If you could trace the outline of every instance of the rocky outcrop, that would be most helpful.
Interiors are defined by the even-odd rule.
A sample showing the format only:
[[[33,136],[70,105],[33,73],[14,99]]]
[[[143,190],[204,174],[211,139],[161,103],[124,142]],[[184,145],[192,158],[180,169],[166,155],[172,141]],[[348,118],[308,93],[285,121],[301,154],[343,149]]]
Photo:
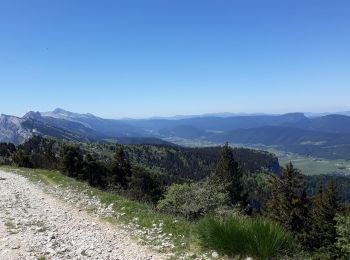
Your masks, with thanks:
[[[26,139],[33,135],[33,129],[29,129],[25,127],[22,125],[25,120],[25,119],[13,116],[5,115],[2,114],[0,117],[0,141],[3,142],[11,142],[17,144],[18,144],[22,142]]]
[[[6,115],[1,115],[0,120],[0,142],[10,142],[17,145],[22,143],[33,135],[40,135],[54,137],[56,138],[74,141],[81,141],[96,140],[104,136],[91,129],[86,127],[82,124],[62,119],[48,117],[44,117],[38,112],[29,112],[22,118]]]

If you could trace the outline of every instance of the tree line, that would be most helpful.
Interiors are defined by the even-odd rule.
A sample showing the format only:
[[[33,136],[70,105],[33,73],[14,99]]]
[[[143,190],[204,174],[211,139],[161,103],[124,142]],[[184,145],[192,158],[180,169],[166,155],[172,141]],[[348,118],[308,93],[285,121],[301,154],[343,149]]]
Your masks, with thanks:
[[[342,202],[339,197],[337,183],[332,179],[325,185],[319,186],[318,192],[311,196],[307,194],[308,187],[305,183],[305,176],[290,163],[283,168],[281,174],[269,173],[247,173],[235,158],[234,150],[227,144],[220,148],[220,154],[214,169],[209,175],[197,181],[183,182],[169,182],[169,176],[152,172],[145,166],[132,164],[128,153],[120,146],[113,150],[113,156],[110,158],[82,149],[80,145],[36,136],[16,148],[11,144],[0,144],[0,156],[10,158],[7,162],[12,162],[20,167],[57,169],[67,176],[87,182],[90,186],[127,196],[138,201],[154,204],[158,210],[170,214],[183,216],[191,220],[195,220],[209,214],[223,216],[237,212],[248,217],[257,216],[262,216],[278,223],[286,229],[293,232],[301,250],[312,253],[315,258],[324,259],[345,259],[350,256],[349,217],[349,205]]]
[[[13,163],[19,167],[53,169],[59,170],[64,174],[68,176],[79,180],[88,182],[90,186],[123,194],[140,201],[150,203],[156,203],[162,196],[164,189],[164,178],[160,175],[150,173],[146,168],[139,166],[132,166],[128,157],[121,146],[109,160],[104,161],[100,159],[100,155],[96,153],[91,153],[83,150],[79,144],[58,141],[54,139],[45,138],[40,136],[36,136],[31,138],[17,148],[11,144],[1,144],[0,156],[8,158],[6,163]]]

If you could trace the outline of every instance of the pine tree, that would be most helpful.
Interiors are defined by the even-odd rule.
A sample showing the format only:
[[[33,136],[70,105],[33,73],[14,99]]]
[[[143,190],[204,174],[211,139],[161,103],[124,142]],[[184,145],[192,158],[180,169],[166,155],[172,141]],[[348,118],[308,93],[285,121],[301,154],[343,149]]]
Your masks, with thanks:
[[[311,201],[309,197],[308,197],[305,189],[303,189],[300,199],[299,210],[299,215],[301,216],[300,221],[300,225],[298,231],[299,232],[295,234],[300,243],[305,246],[308,242],[308,236],[306,235],[310,232],[311,222],[312,224],[311,211]]]
[[[19,167],[33,168],[33,164],[29,155],[27,154],[22,150],[18,150],[17,152],[13,154],[12,159],[15,164]]]
[[[336,249],[335,245],[337,237],[336,232],[336,218],[337,214],[340,210],[340,204],[337,190],[337,186],[335,181],[330,181],[326,189],[321,188],[318,195],[314,200],[314,208],[312,214],[312,225],[311,230],[309,236],[309,247],[314,250],[321,252],[331,257],[335,257],[336,253]]]
[[[76,178],[81,178],[82,176],[83,161],[83,157],[79,146],[69,145],[64,145],[61,150],[60,161],[61,168],[63,172],[67,174],[68,176]]]
[[[281,215],[282,208],[281,206],[284,201],[283,187],[283,183],[281,179],[277,176],[273,174],[274,175],[270,175],[270,177],[269,182],[272,189],[271,192],[270,196],[267,201],[266,204],[266,208],[264,212],[270,219],[276,222],[282,223],[283,222],[281,218],[282,214]]]
[[[88,153],[84,161],[84,166],[83,168],[85,180],[87,180],[90,186],[102,188],[106,186],[105,179],[105,170],[103,166],[93,157],[89,154]]]
[[[243,193],[242,172],[238,165],[238,163],[234,160],[232,148],[226,143],[222,150],[220,159],[218,163],[215,171],[211,179],[211,183],[214,185],[220,190],[228,192],[229,198],[229,202],[232,204],[240,203],[243,207],[246,203],[244,200],[245,197]]]
[[[280,223],[286,228],[296,233],[300,233],[303,232],[308,215],[309,203],[303,184],[303,176],[298,170],[294,168],[293,164],[290,162],[283,171],[282,177],[280,178],[274,175],[272,176],[270,181],[272,189],[271,195],[266,205],[266,215],[273,220]]]
[[[305,193],[303,189],[303,176],[298,170],[294,168],[293,164],[290,162],[287,166],[285,170],[283,175],[284,179],[285,199],[285,211],[286,227],[291,230],[296,232],[300,232],[303,228],[303,224],[305,223],[305,216],[301,213],[305,208],[303,204],[305,199]]]
[[[135,167],[137,168],[133,168],[132,173],[130,180],[128,192],[130,196],[140,201],[147,202],[155,203],[162,197],[163,191],[163,186],[159,178],[155,174],[149,173],[145,168],[139,167]]]
[[[109,167],[110,175],[109,183],[113,186],[117,186],[119,185],[124,188],[126,188],[128,183],[128,179],[130,178],[131,174],[131,165],[123,149],[121,147],[115,154],[113,159]]]
[[[336,228],[337,232],[337,239],[336,246],[340,253],[340,257],[343,257],[343,259],[350,259],[350,212],[347,213],[339,214],[336,219],[337,220],[337,224]]]

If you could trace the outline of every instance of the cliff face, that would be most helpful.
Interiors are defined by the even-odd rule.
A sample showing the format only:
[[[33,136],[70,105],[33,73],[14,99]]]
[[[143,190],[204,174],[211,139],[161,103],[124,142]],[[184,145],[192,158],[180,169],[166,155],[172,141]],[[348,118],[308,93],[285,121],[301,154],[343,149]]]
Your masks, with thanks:
[[[31,130],[27,128],[22,125],[25,120],[26,119],[19,118],[14,116],[2,115],[0,117],[0,142],[11,142],[15,144],[18,144],[22,142],[33,134]]]
[[[42,117],[40,113],[36,112],[29,112],[22,118],[6,115],[1,115],[0,120],[0,142],[10,142],[17,145],[22,143],[33,135],[40,135],[75,141],[84,141],[101,138],[103,136],[79,123],[73,122],[66,120],[47,117]]]

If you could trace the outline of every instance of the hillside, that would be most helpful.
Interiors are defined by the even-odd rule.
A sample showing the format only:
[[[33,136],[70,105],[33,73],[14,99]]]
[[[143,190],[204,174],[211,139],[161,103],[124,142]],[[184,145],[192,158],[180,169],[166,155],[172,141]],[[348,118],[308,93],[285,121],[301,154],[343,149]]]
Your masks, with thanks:
[[[225,140],[235,143],[250,144],[260,144],[268,146],[275,146],[280,149],[309,156],[322,157],[332,159],[336,159],[341,158],[346,160],[350,159],[350,134],[341,134],[318,132],[289,127],[273,126],[266,126],[264,127],[249,129],[243,129],[231,131],[227,133],[213,135],[208,139],[222,142]]]
[[[120,120],[106,119],[101,118],[88,113],[89,114],[80,114],[67,111],[62,109],[58,108],[51,112],[46,112],[40,113],[42,117],[46,118],[50,118],[61,119],[68,121],[76,122],[81,124],[88,128],[89,128],[106,136],[112,137],[121,136],[140,136],[145,135],[145,132],[141,129],[132,126]]]
[[[13,116],[3,115],[3,113],[0,117],[0,141],[3,142],[21,143],[32,135],[32,131],[22,126],[22,123],[26,120]]]
[[[100,202],[84,196],[80,193],[71,189],[63,192],[62,188],[44,186],[37,183],[32,183],[24,177],[12,172],[5,172],[0,170],[1,181],[0,198],[0,207],[7,210],[0,210],[0,217],[6,224],[1,223],[0,230],[0,240],[5,242],[0,244],[0,259],[10,259],[94,259],[166,259],[166,255],[156,252],[148,246],[138,244],[131,237],[125,228],[107,223],[96,217],[105,217],[108,207]],[[101,210],[99,214],[89,214],[84,211],[89,209],[87,202]],[[78,206],[69,202],[68,196],[80,202]],[[114,210],[110,209],[113,213],[116,214]]]
[[[124,132],[125,128],[119,128],[119,124],[112,123],[111,125],[110,120],[94,119],[95,117],[91,115],[84,116],[76,116],[74,113],[66,112],[62,115],[57,112],[62,113],[62,110],[55,110],[55,112],[49,113],[29,112],[21,118],[13,116],[1,115],[0,120],[0,142],[10,142],[16,144],[21,144],[29,138],[35,135],[58,138],[63,140],[84,142],[89,141],[98,141],[111,140],[125,144],[139,144],[144,143],[167,144],[171,143],[152,137],[138,137],[137,133],[134,140],[133,135],[129,136],[130,132]],[[84,118],[88,121],[91,120],[95,121],[92,128],[84,121],[79,122],[78,118]],[[99,129],[100,127],[107,130],[101,132],[93,129]],[[108,132],[113,132],[114,134],[107,135]],[[71,116],[72,117],[67,117],[66,113]],[[102,120],[103,124],[99,125]],[[114,128],[119,130],[114,131]]]
[[[325,116],[313,118],[307,118],[298,122],[290,123],[286,123],[285,126],[288,126],[301,129],[320,132],[333,133],[337,133],[350,134],[350,116],[344,115],[325,115]]]
[[[59,108],[51,112],[29,112],[22,118],[3,115],[0,120],[0,141],[9,141],[17,144],[22,142],[34,134],[38,134],[73,141],[112,141],[124,144],[147,144],[151,143],[158,144],[170,144],[159,139],[174,139],[179,138],[217,143],[222,144],[227,141],[247,145],[258,145],[275,146],[286,151],[317,157],[332,159],[350,159],[350,117],[345,115],[328,115],[309,118],[301,113],[294,113],[282,115],[261,115],[211,116],[213,115],[198,117],[167,119],[144,119],[140,120],[128,119],[119,120],[105,119],[89,114],[83,114],[73,113]]]
[[[242,148],[234,149],[227,144],[222,147],[194,148],[160,145],[126,145],[107,143],[94,143],[68,142],[36,136],[17,147],[10,144],[1,144],[2,164],[31,168],[23,171],[31,178],[39,180],[42,185],[52,185],[56,183],[54,192],[59,194],[76,206],[78,201],[71,194],[72,184],[77,187],[72,190],[78,190],[86,203],[98,214],[110,213],[109,217],[114,217],[131,225],[130,231],[143,230],[147,241],[152,236],[150,245],[155,245],[157,249],[172,249],[180,245],[180,254],[198,243],[189,235],[192,231],[201,233],[207,226],[204,221],[210,216],[218,221],[223,217],[224,222],[234,211],[237,215],[235,220],[238,224],[247,219],[258,221],[267,228],[259,231],[253,222],[244,223],[251,231],[245,234],[240,234],[239,238],[261,232],[262,236],[258,238],[258,244],[271,245],[271,239],[275,239],[277,234],[288,234],[285,244],[303,246],[297,237],[292,234],[293,228],[285,227],[282,219],[278,219],[278,227],[273,216],[269,214],[273,209],[285,210],[287,203],[279,199],[290,199],[284,193],[289,191],[290,177],[295,184],[293,193],[298,200],[305,196],[305,203],[294,207],[298,209],[304,208],[313,215],[300,215],[304,220],[300,223],[315,223],[307,221],[316,218],[318,213],[310,210],[322,206],[314,197],[324,194],[336,200],[334,209],[338,208],[338,203],[345,203],[349,200],[349,179],[345,176],[303,176],[291,163],[281,170],[276,156],[266,152]],[[29,198],[36,197],[34,190],[26,186],[22,186],[15,192],[17,204],[7,199],[3,202],[12,203],[10,209],[15,210],[17,205],[23,203],[34,206],[30,208],[30,217],[35,215],[35,209],[39,207],[46,209],[40,216],[51,218],[51,214],[56,215],[54,223],[67,227],[66,223],[67,209],[61,218],[61,213],[55,210],[55,206],[38,205],[46,198],[38,200]],[[162,243],[164,236],[160,236],[158,225],[154,221],[159,218],[167,220],[167,224],[172,223],[166,244]],[[65,240],[59,243],[64,245],[65,251],[59,245],[51,247],[50,255],[59,252],[65,253],[68,248],[75,247],[73,242],[65,245]],[[24,180],[10,181],[4,190],[10,193]],[[339,190],[339,202],[336,193],[332,196],[330,192],[337,183]],[[223,254],[234,255],[236,251],[228,254],[215,244],[212,248]],[[55,238],[58,242],[67,232],[58,233],[55,228]],[[275,255],[279,251],[286,255],[286,250],[274,249],[268,254]],[[148,231],[149,227],[156,230],[157,238],[153,238],[153,234]],[[302,230],[298,233],[315,236],[312,232]],[[8,224],[11,232],[17,230],[17,226]],[[2,183],[11,178],[10,174],[5,174]],[[76,225],[69,228],[74,232],[81,221],[77,221]],[[26,238],[30,238],[29,229],[20,229],[27,234]],[[305,253],[314,254],[314,249],[306,249]],[[272,238],[264,238],[269,232],[273,232]],[[288,255],[293,255],[298,252],[291,249]],[[262,253],[255,253],[258,259],[262,259]],[[87,252],[94,256],[94,250],[90,248]],[[76,217],[70,215],[69,219],[74,222]],[[53,222],[47,221],[44,225],[51,226]],[[88,241],[92,238],[88,235],[83,238]],[[230,194],[231,188],[239,192]],[[250,255],[250,246],[247,250],[245,254]],[[178,226],[179,221],[187,227]],[[106,205],[97,200],[102,198]],[[248,239],[246,243],[256,243]],[[159,227],[163,230],[164,221]],[[27,191],[22,194],[21,187]],[[113,208],[121,211],[120,215]],[[264,218],[253,218],[260,215]],[[319,192],[321,184],[323,192]],[[29,193],[35,195],[27,197]],[[218,240],[222,233],[218,233]],[[47,170],[34,170],[38,168]],[[335,213],[330,217],[334,219]]]
[[[125,146],[124,149],[133,163],[144,166],[154,171],[169,175],[169,176],[175,180],[187,181],[200,180],[211,175],[214,170],[220,156],[221,147],[197,148],[172,147],[166,146],[144,145]],[[235,158],[244,171],[255,172],[263,170],[271,172],[279,173],[280,169],[278,158],[272,154],[267,152],[242,148],[236,148],[233,150]]]
[[[221,151],[221,147],[196,148],[187,148],[173,145],[137,144],[129,144],[125,145],[109,143],[104,143],[100,144],[94,143],[75,143],[81,146],[84,154],[92,153],[102,162],[109,161],[120,148],[124,150],[127,156],[133,165],[144,167],[148,169],[153,173],[165,176],[172,182],[178,182],[200,180],[207,177],[212,174],[219,159]],[[243,170],[249,172],[253,172],[264,171],[278,173],[280,172],[280,165],[276,156],[268,152],[250,149],[240,148],[234,148],[233,152],[235,159]],[[26,152],[26,154],[33,155],[33,162],[36,166],[47,162],[50,166],[45,167],[54,167],[61,149],[67,142],[35,136],[29,139],[17,148]],[[8,157],[15,152],[11,146],[5,145],[0,151],[2,155]],[[37,156],[37,154],[44,154],[46,156],[50,156],[48,161]]]
[[[290,113],[292,114],[276,115],[260,115],[244,116],[222,117],[216,117],[212,116],[208,117],[197,117],[175,120],[156,119],[142,120],[130,120],[124,121],[131,125],[142,128],[146,129],[159,130],[164,128],[168,128],[170,129],[181,126],[192,126],[202,131],[226,131],[245,128],[243,129],[259,127],[269,125],[280,125],[288,123],[292,123],[300,121],[306,118],[302,113]]]

